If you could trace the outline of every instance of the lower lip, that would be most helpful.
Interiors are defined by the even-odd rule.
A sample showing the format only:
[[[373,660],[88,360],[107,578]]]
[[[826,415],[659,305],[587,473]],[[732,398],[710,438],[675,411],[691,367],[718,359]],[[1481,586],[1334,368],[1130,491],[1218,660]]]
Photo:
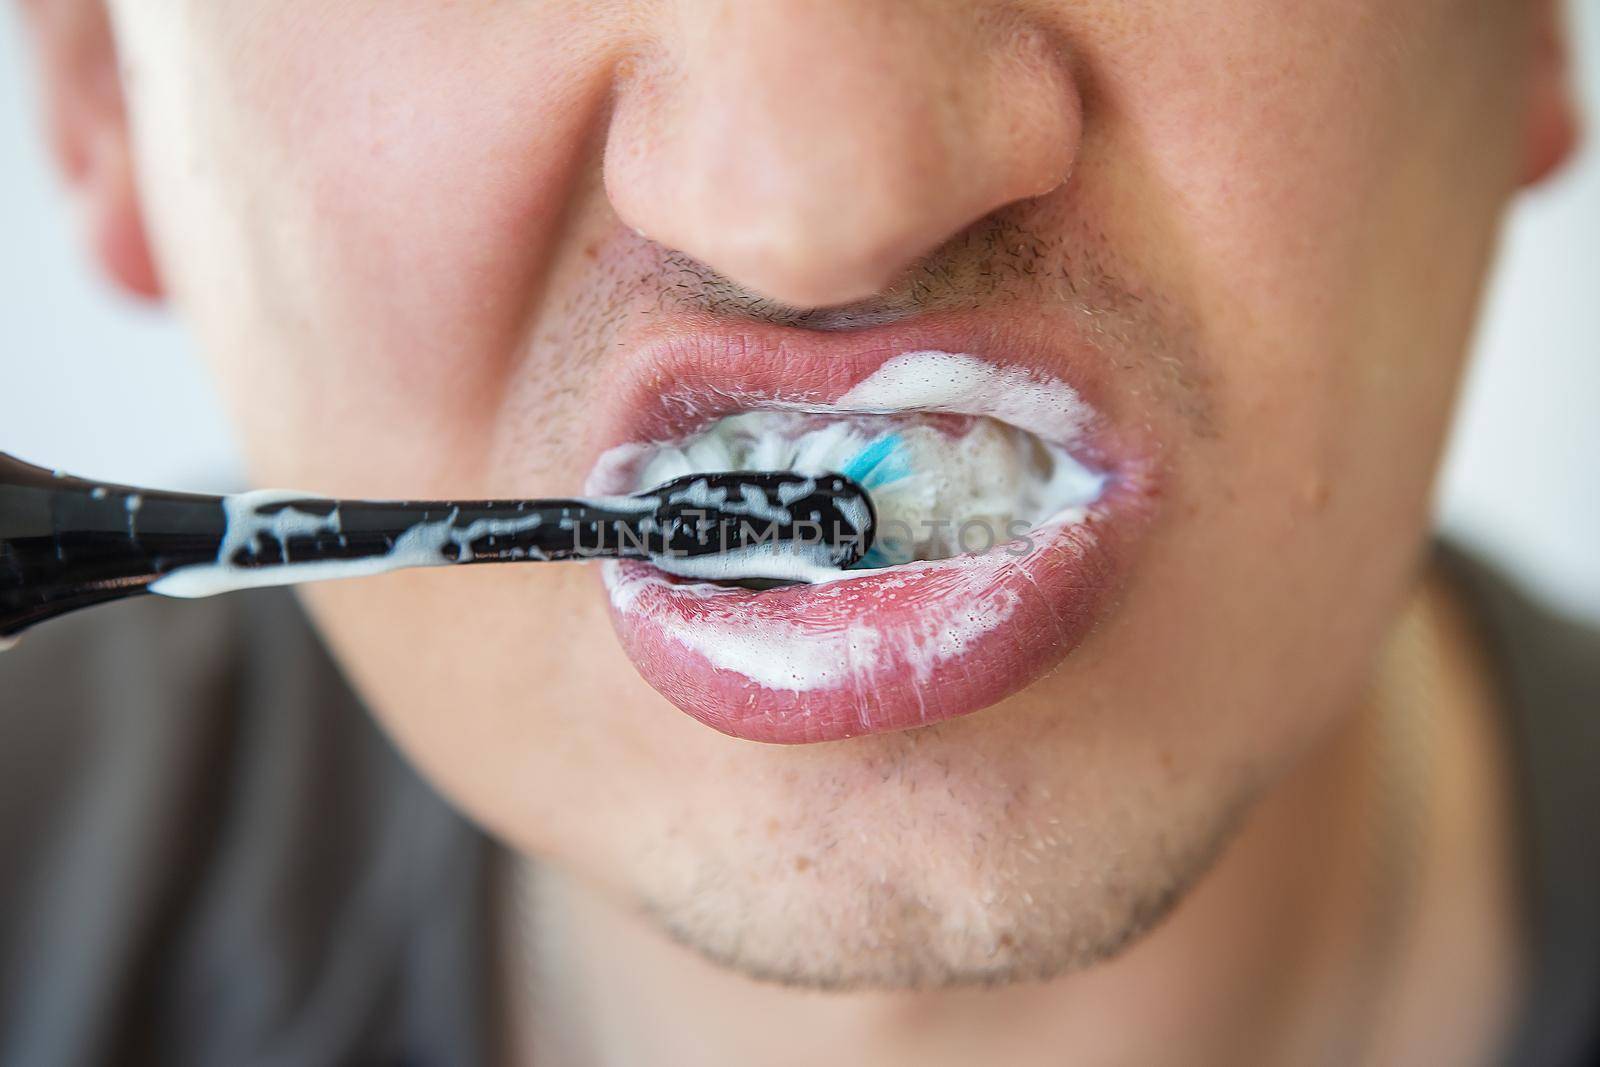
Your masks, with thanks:
[[[749,740],[788,744],[828,741],[916,727],[981,710],[1027,687],[1078,647],[1110,607],[1149,504],[1149,492],[1130,478],[1118,477],[1092,506],[1029,532],[1025,539],[976,554],[886,569],[821,585],[795,586],[762,592],[683,581],[638,562],[611,562],[602,567],[616,627],[626,650],[647,682],[679,708],[722,733]]]

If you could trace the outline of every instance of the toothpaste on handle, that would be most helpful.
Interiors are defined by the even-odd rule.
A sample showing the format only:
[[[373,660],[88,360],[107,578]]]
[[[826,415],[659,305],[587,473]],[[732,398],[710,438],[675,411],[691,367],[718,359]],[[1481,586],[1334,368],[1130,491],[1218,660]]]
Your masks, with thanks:
[[[648,559],[697,574],[801,579],[820,569],[854,564],[871,544],[872,505],[859,485],[839,476],[750,471],[690,475],[633,495],[578,499],[511,499],[469,501],[335,500],[298,492],[260,491],[227,496],[181,493],[89,481],[0,454],[0,648],[10,646],[16,634],[38,623],[83,608],[148,592],[188,599],[259,587],[378,574],[402,568],[501,562],[581,560],[592,558]]]
[[[222,498],[227,530],[214,562],[178,568],[150,584],[151,592],[178,598],[204,597],[239,589],[378,574],[400,569],[478,562],[640,557],[672,572],[703,578],[757,578],[804,581],[858,558],[872,540],[872,505],[855,484],[824,473],[803,476],[743,469],[737,472],[696,473],[668,479],[634,495],[545,502],[490,501],[482,505],[438,504],[393,536],[387,536],[381,549],[351,558],[329,558],[329,544],[347,544],[347,517],[358,509],[390,506],[324,501],[295,492],[261,491]],[[543,505],[523,510],[522,503]]]

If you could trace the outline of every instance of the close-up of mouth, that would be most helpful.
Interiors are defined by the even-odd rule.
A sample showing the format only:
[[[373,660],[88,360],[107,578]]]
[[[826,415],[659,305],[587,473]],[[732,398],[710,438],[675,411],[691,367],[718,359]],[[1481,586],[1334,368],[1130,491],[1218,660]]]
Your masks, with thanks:
[[[811,569],[800,582],[749,581],[734,567],[716,575],[679,571],[670,560],[611,560],[601,566],[613,620],[623,645],[642,676],[671,702],[705,724],[736,737],[779,744],[823,741],[921,726],[983,709],[1024,688],[1065,658],[1107,613],[1155,494],[1147,447],[1115,425],[1094,399],[1102,381],[1068,379],[1075,360],[1032,337],[986,333],[937,336],[896,328],[826,335],[776,328],[682,335],[640,346],[631,361],[585,490],[593,494],[628,495],[688,474],[751,470],[844,475],[866,491],[876,516],[871,550],[850,569]],[[739,372],[704,373],[732,343],[740,346]]]

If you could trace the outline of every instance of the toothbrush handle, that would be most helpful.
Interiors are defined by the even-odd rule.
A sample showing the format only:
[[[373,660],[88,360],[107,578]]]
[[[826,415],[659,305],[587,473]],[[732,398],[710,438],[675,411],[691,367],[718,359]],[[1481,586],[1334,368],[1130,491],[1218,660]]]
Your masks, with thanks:
[[[0,452],[0,643],[39,622],[85,607],[145,593],[157,580],[183,567],[216,563],[226,543],[229,516],[224,497],[93,482],[35,466]],[[352,561],[387,556],[400,535],[417,525],[442,522],[465,532],[481,519],[491,528],[468,542],[443,544],[441,561],[471,563],[533,558],[564,559],[580,554],[580,545],[594,544],[600,526],[636,517],[581,501],[485,501],[481,502],[339,501],[309,496],[263,504],[254,510],[258,516],[285,507],[312,514],[339,513],[337,528],[296,534],[282,541],[274,536],[250,537],[230,562],[264,571],[280,570],[284,584],[295,580],[295,572],[284,566],[292,549],[293,560]],[[550,520],[517,532],[493,532],[493,527],[537,514]],[[578,532],[560,520],[568,515],[583,525]]]
[[[174,567],[214,561],[226,530],[226,519],[220,498],[96,483],[46,470],[0,452],[0,641],[13,636],[31,625],[80,608],[140,594],[153,581]]]
[[[35,624],[78,609],[145,593],[157,580],[183,567],[216,563],[227,541],[229,514],[223,497],[93,482],[42,468],[0,452],[0,645]],[[597,501],[569,500],[446,502],[442,501],[341,501],[309,496],[263,503],[252,509],[257,517],[287,507],[306,514],[338,514],[337,526],[287,536],[249,537],[229,562],[265,572],[277,570],[286,584],[299,576],[284,564],[293,561],[352,561],[386,557],[406,531],[430,524],[448,526],[462,535],[439,545],[440,562],[477,563],[533,559],[562,560],[588,555],[645,555],[614,534],[617,527],[638,520],[638,510],[614,510]]]
[[[274,493],[222,497],[98,483],[31,465],[0,452],[0,649],[29,626],[77,609],[155,590],[173,596],[203,596],[225,589],[313,580],[302,564],[382,560],[382,567],[540,560],[708,555],[771,542],[824,538],[832,565],[852,565],[871,546],[874,512],[864,491],[843,476],[751,471],[688,475],[627,498],[457,501],[364,501]],[[188,567],[218,567],[234,577],[249,571],[249,581],[211,585],[207,570],[183,590],[156,582]]]

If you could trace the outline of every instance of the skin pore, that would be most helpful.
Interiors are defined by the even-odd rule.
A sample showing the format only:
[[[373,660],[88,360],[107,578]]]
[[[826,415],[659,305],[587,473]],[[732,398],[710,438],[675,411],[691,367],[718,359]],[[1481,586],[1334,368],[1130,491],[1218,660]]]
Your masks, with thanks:
[[[532,496],[576,493],[595,457],[592,420],[644,340],[757,322],[827,333],[939,313],[1060,326],[1104,360],[1107,414],[1158,441],[1159,506],[1115,610],[1054,672],[993,708],[926,729],[812,746],[767,747],[720,736],[681,714],[640,680],[613,636],[596,576],[582,567],[396,575],[308,590],[313,616],[379,719],[442,794],[512,848],[534,858],[535,948],[507,997],[539,1062],[796,1062],[827,1056],[887,1062],[1018,1061],[1076,1050],[1086,1062],[1309,1062],[1370,1013],[1359,986],[1393,992],[1373,1047],[1484,1054],[1509,1008],[1503,840],[1461,828],[1495,824],[1498,775],[1470,643],[1445,607],[1427,612],[1441,643],[1424,859],[1411,889],[1416,922],[1365,979],[1375,717],[1366,681],[1415,580],[1438,453],[1501,210],[1518,186],[1552,169],[1572,142],[1553,5],[1509,0],[1106,2],[470,0],[32,1],[52,136],[103,263],[130,290],[164,293],[192,328],[224,394],[257,482],[352,497]],[[1477,1028],[1440,1022],[1452,999],[1480,1004]]]

